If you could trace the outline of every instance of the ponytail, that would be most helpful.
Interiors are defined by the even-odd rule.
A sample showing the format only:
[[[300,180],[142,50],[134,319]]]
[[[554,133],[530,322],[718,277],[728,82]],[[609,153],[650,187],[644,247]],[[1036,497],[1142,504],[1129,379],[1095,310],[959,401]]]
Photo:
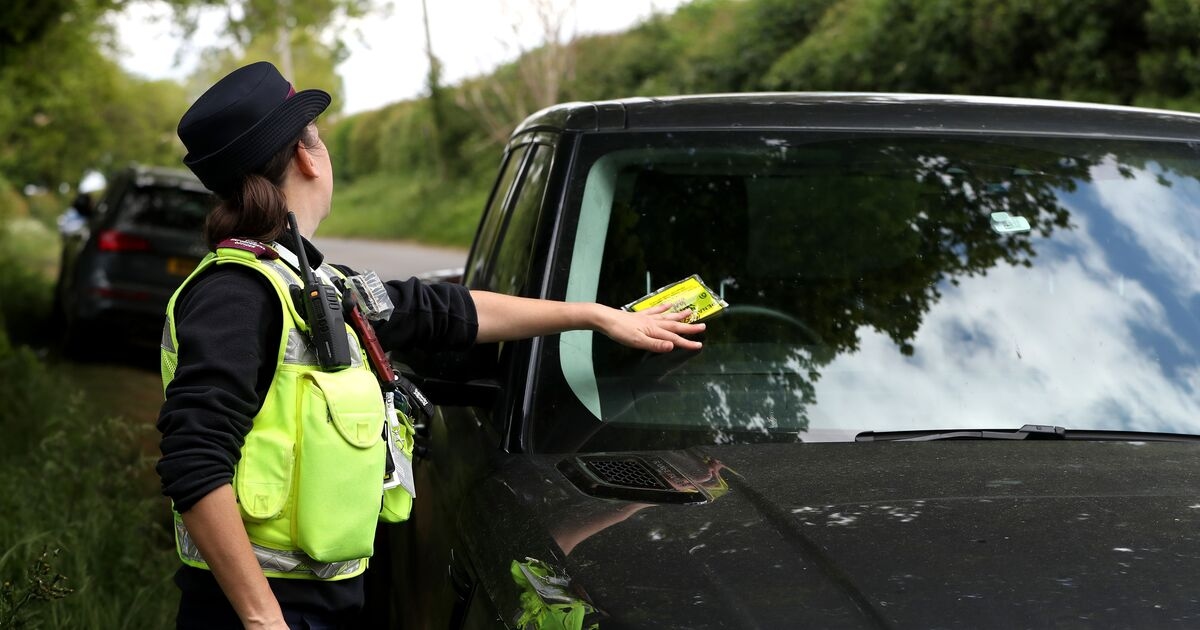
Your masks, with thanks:
[[[231,237],[239,237],[265,242],[276,241],[287,228],[287,204],[282,188],[297,144],[309,149],[316,146],[311,126],[306,128],[296,140],[290,143],[263,166],[243,178],[239,189],[221,198],[220,202],[209,214],[204,225],[203,236],[210,251],[215,251],[217,244]]]

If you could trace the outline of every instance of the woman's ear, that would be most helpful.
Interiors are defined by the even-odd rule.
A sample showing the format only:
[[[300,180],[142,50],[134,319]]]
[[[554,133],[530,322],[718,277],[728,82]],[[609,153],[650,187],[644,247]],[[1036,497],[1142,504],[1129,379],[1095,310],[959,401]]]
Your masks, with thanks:
[[[294,158],[298,168],[303,175],[307,178],[315,179],[319,178],[321,174],[316,161],[304,145],[303,143],[297,143],[295,148]]]

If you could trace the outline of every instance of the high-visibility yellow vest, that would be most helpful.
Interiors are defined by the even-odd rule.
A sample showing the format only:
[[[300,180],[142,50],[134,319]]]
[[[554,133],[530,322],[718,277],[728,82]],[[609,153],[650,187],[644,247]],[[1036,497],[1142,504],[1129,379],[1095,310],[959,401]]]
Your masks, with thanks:
[[[354,331],[346,325],[353,361],[351,367],[335,372],[322,372],[306,335],[307,327],[291,298],[290,286],[304,286],[297,272],[275,256],[275,250],[253,241],[238,241],[248,247],[221,247],[206,256],[169,301],[161,351],[162,376],[164,391],[174,375],[178,359],[173,306],[186,285],[212,265],[237,264],[262,272],[278,295],[283,323],[274,378],[244,443],[232,483],[250,542],[265,574],[274,577],[335,580],[361,575],[371,554],[377,520],[394,522],[408,517],[412,498],[400,487],[388,491],[388,502],[383,504],[386,444],[382,435],[386,411],[379,386]],[[183,563],[208,569],[177,511],[174,515],[177,551]],[[317,276],[326,284],[341,274],[329,265],[322,265]]]

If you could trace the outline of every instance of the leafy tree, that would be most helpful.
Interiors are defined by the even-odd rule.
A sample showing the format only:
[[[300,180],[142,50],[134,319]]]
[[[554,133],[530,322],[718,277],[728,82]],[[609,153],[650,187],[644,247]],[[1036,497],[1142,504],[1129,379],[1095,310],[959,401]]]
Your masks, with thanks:
[[[1200,30],[1200,4],[1191,0],[1151,0],[1144,18],[1147,40],[1154,43],[1153,47],[1140,53],[1137,61],[1144,88],[1134,99],[1137,104],[1178,108],[1196,108],[1200,100],[1200,39],[1196,38]]]
[[[184,89],[171,81],[147,81],[127,75],[77,29],[61,28],[15,54],[22,62],[0,69],[0,92],[12,95],[0,104],[0,171],[15,184],[37,184],[53,189],[62,183],[75,184],[86,170],[106,168],[131,161],[155,164],[177,164],[183,149],[173,131],[186,104]]]
[[[85,170],[107,168],[130,161],[178,166],[183,150],[175,135],[175,127],[190,98],[224,73],[250,59],[286,60],[299,70],[288,75],[297,85],[324,88],[335,96],[331,114],[340,108],[342,87],[334,68],[347,54],[338,36],[348,20],[378,6],[377,0],[243,0],[228,3],[211,0],[158,0],[172,7],[184,29],[193,28],[201,7],[222,6],[228,8],[228,31],[239,44],[232,50],[211,51],[190,91],[171,82],[149,81],[128,75],[111,60],[114,34],[102,17],[138,0],[16,0],[0,4],[0,92],[7,96],[0,100],[0,174],[18,187],[33,183],[52,190],[77,182]]]
[[[323,42],[310,30],[291,31],[291,54],[295,70],[290,74],[285,73],[285,77],[299,89],[319,88],[330,93],[332,100],[326,115],[333,115],[340,111],[344,100],[344,90],[342,81],[335,68],[341,60],[335,48]],[[188,91],[195,98],[219,79],[235,69],[252,61],[265,60],[271,61],[283,70],[279,61],[277,42],[272,32],[252,39],[243,47],[210,51],[194,74],[188,80]],[[182,115],[183,109],[178,109],[178,114]]]
[[[120,70],[101,53],[93,38],[100,35],[94,21],[96,6],[78,3],[73,11],[54,15],[50,24],[30,25],[24,32],[38,34],[37,39],[26,39],[6,50],[5,63],[0,69],[0,92],[8,95],[0,106],[0,170],[15,184],[35,183],[54,187],[61,182],[78,177],[112,142],[111,132],[96,111],[112,103]]]
[[[21,51],[43,40],[65,25],[74,30],[84,29],[100,15],[123,4],[125,0],[10,0],[0,5],[0,69],[24,59],[15,55]]]
[[[347,20],[362,17],[374,11],[384,10],[381,0],[174,0],[176,20],[188,34],[195,29],[201,9],[219,7],[226,9],[226,31],[237,44],[232,50],[223,48],[214,51],[192,82],[194,90],[206,87],[221,76],[248,61],[264,59],[274,62],[288,79],[301,86],[325,89],[334,96],[333,113],[340,109],[341,83],[333,68],[349,54],[342,38]]]
[[[1041,1],[1037,0],[983,0],[969,4],[944,0],[844,0],[830,6],[813,32],[780,56],[763,77],[760,87],[794,90],[819,89],[966,93],[1059,98],[1129,103],[1142,91],[1136,59],[1149,45],[1143,21],[1147,2],[1116,0]]]

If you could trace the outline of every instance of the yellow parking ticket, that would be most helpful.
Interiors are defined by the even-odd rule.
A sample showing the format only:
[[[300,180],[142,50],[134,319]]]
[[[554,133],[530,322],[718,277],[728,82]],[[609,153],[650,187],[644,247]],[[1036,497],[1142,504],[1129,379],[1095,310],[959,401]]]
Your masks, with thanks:
[[[636,312],[664,304],[670,305],[669,312],[678,312],[689,308],[693,312],[685,321],[690,323],[702,320],[716,314],[728,306],[726,302],[716,295],[712,291],[696,273],[686,278],[665,286],[624,306],[624,310]]]

